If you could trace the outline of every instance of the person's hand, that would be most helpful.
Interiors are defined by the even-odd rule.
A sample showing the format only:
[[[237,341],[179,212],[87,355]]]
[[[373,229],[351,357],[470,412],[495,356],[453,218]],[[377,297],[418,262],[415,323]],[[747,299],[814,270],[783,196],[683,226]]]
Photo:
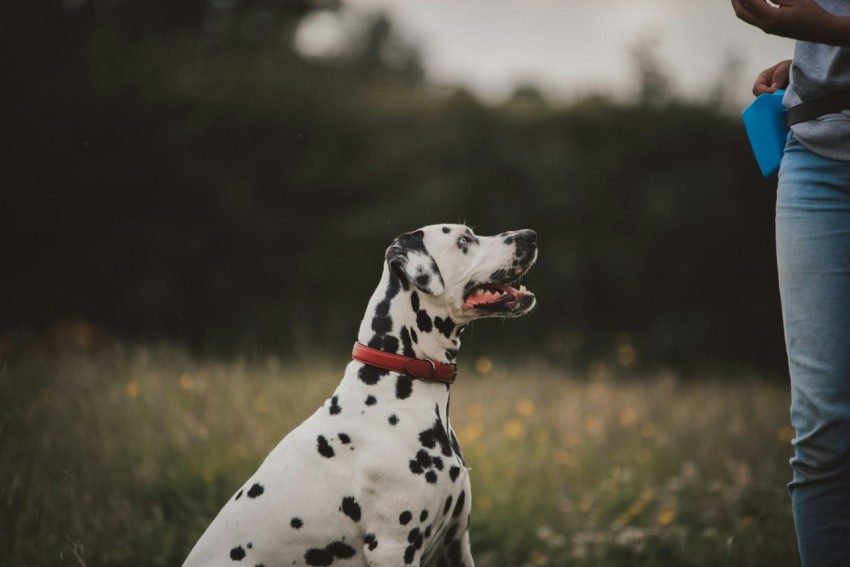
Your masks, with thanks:
[[[759,74],[753,86],[753,93],[756,97],[762,94],[769,94],[787,87],[789,83],[790,77],[791,60],[784,60],[766,69]]]
[[[836,45],[848,45],[850,41],[846,34],[849,18],[837,17],[823,9],[813,0],[770,0],[774,5],[769,4],[766,0],[731,0],[736,16],[747,23],[759,28],[767,33],[799,40]]]

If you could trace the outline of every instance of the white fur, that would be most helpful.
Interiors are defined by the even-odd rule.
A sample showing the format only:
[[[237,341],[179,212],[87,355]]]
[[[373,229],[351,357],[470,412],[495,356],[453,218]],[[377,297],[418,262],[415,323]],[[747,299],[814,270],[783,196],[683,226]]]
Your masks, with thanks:
[[[388,372],[376,377],[359,362],[351,361],[335,393],[313,415],[286,436],[251,477],[225,505],[190,553],[184,566],[235,566],[346,565],[394,567],[401,565],[428,565],[473,566],[468,534],[471,499],[468,473],[456,442],[447,455],[443,446],[455,440],[448,414],[450,388],[444,384],[415,380]],[[370,300],[357,338],[362,344],[398,345],[398,353],[407,346],[416,357],[452,362],[459,347],[462,327],[475,318],[489,315],[465,305],[463,295],[470,282],[483,283],[500,270],[521,275],[536,259],[536,245],[525,244],[524,254],[508,233],[492,237],[476,237],[464,225],[434,225],[398,238],[388,250],[381,281]],[[434,326],[430,331],[420,328],[422,316],[413,309],[417,304]],[[424,292],[413,280],[418,276],[428,276]],[[529,311],[534,300],[521,310],[497,315],[514,316]],[[463,237],[470,240],[464,254]]]

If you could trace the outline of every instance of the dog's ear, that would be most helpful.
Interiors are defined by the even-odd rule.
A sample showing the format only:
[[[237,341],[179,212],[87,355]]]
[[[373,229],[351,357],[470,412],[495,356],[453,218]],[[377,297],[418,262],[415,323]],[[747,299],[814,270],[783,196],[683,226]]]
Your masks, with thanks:
[[[416,232],[399,235],[386,251],[386,261],[390,269],[404,282],[408,282],[424,293],[435,296],[439,296],[444,292],[445,284],[438,266],[433,258],[428,252],[423,240],[424,234],[421,230]]]

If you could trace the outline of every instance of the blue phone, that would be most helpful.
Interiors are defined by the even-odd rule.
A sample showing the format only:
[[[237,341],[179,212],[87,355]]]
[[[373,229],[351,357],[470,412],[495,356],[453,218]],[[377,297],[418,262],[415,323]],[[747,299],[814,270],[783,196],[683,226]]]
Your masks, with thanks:
[[[743,111],[742,116],[746,131],[762,175],[767,178],[772,178],[777,174],[783,153],[788,131],[782,100],[785,90],[779,90],[773,93],[760,95]]]

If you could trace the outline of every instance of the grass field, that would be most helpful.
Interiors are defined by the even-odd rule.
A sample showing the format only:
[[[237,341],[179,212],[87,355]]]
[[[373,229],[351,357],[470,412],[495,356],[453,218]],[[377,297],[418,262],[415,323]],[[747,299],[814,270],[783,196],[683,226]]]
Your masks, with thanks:
[[[786,487],[789,474],[788,388],[754,379],[710,376],[684,381],[671,373],[623,377],[614,363],[599,362],[585,376],[530,362],[511,367],[497,360],[465,360],[461,354],[462,372],[452,392],[452,419],[471,469],[473,488],[472,544],[478,567],[589,565],[657,566],[798,565]],[[273,358],[224,362],[197,358],[175,348],[96,344],[85,333],[70,344],[43,344],[13,356],[0,344],[0,560],[5,566],[62,565],[179,565],[208,522],[283,435],[314,411],[333,390],[343,371],[345,351],[320,359],[285,361]]]

